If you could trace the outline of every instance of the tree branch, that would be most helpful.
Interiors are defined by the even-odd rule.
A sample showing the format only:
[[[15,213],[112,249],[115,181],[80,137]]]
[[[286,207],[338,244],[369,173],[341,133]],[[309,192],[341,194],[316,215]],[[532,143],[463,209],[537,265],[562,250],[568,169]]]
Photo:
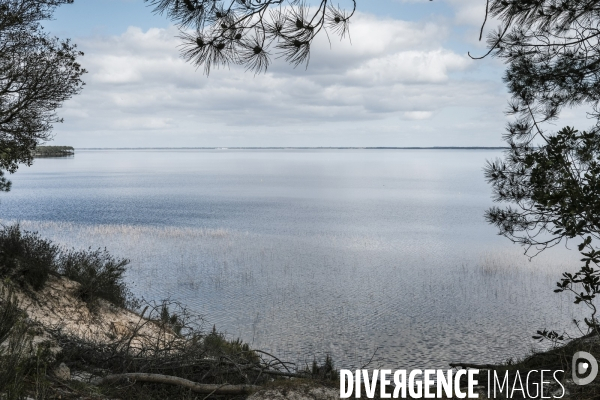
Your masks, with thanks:
[[[237,395],[250,393],[259,387],[252,385],[233,385],[225,384],[221,385],[211,384],[201,384],[179,377],[159,374],[145,373],[126,373],[109,375],[92,382],[96,385],[101,385],[124,380],[131,380],[140,382],[159,383],[181,386],[191,390],[197,393],[223,395]]]

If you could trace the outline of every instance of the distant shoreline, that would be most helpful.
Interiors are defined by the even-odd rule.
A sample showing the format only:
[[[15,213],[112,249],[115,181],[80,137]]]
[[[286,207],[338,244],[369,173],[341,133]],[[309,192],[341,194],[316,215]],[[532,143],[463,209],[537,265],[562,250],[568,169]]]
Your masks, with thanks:
[[[48,158],[61,157],[74,157],[75,149],[71,146],[37,146],[32,152],[33,157],[38,158],[45,158],[50,157]]]
[[[106,148],[91,147],[89,148],[81,148],[77,147],[76,150],[505,150],[509,147],[480,147],[474,146],[470,147],[439,146],[435,146],[431,147],[128,147]]]

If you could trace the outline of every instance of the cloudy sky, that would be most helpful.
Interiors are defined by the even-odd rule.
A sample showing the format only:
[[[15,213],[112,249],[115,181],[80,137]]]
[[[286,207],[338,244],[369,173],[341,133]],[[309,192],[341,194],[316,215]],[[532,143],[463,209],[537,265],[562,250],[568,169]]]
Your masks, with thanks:
[[[471,60],[466,53],[482,54],[485,46],[477,41],[486,0],[358,0],[358,12],[351,24],[351,41],[333,39],[331,49],[325,35],[314,44],[308,69],[275,61],[266,74],[256,75],[235,67],[213,71],[208,77],[179,57],[177,31],[164,16],[154,15],[142,0],[75,0],[75,4],[62,6],[45,28],[59,37],[70,37],[86,55],[80,61],[88,71],[84,91],[67,103],[59,113],[66,121],[56,126],[54,144],[92,147],[332,146],[502,146],[501,138],[506,122],[504,111],[508,97],[501,80],[503,66],[495,59]]]

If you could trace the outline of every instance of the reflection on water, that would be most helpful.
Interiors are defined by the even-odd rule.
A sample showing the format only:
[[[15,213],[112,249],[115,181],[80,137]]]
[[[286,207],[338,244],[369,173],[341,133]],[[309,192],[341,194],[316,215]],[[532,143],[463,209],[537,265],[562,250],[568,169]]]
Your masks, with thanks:
[[[494,230],[483,222],[482,214],[491,201],[480,171],[485,159],[499,154],[482,151],[112,151],[80,152],[71,160],[37,160],[33,168],[19,172],[14,178],[14,191],[1,199],[0,212],[4,220],[20,220],[25,229],[37,230],[69,247],[106,246],[112,253],[132,259],[128,278],[137,294],[154,299],[169,297],[184,301],[218,328],[287,359],[309,363],[329,352],[341,367],[361,366],[377,350],[377,365],[393,368],[443,368],[451,361],[492,362],[526,354],[533,344],[529,337],[538,328],[564,329],[580,310],[567,295],[554,295],[552,288],[566,266],[567,252],[554,252],[529,262],[517,247],[496,236]]]

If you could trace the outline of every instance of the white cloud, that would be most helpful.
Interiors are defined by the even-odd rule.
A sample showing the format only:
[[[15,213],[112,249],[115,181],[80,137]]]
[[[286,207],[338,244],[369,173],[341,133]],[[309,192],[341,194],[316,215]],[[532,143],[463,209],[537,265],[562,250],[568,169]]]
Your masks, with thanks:
[[[458,55],[443,48],[431,51],[413,50],[400,52],[368,60],[356,68],[347,72],[349,76],[367,85],[371,84],[383,84],[387,85],[398,82],[413,83],[438,83],[447,81],[449,77],[448,72],[464,70],[472,63],[468,57]]]
[[[430,111],[408,111],[403,113],[404,118],[410,120],[421,120],[430,119],[433,115],[434,114]]]
[[[178,57],[179,40],[175,29],[152,29],[145,31],[132,27],[119,36],[95,37],[77,41],[86,54],[82,61],[89,73],[86,77],[87,85],[81,95],[70,101],[62,112],[67,124],[57,127],[76,146],[108,146],[131,145],[132,129],[156,145],[214,145],[224,139],[236,141],[227,145],[329,145],[364,145],[367,140],[372,145],[401,145],[389,132],[407,130],[406,121],[428,120],[447,129],[464,124],[460,115],[452,116],[456,121],[434,122],[442,110],[455,107],[478,109],[491,107],[498,110],[499,129],[487,135],[500,135],[503,118],[501,110],[505,101],[498,82],[467,79],[464,74],[479,66],[471,60],[444,47],[443,40],[451,27],[438,23],[416,23],[358,14],[351,26],[352,42],[332,40],[331,46],[323,34],[315,44],[308,69],[292,67],[276,59],[267,74],[255,76],[236,67],[213,71],[208,78]],[[371,129],[386,133],[380,137],[385,143],[374,141],[377,133],[363,133]],[[339,129],[343,126],[346,132],[354,132],[340,143]],[[311,142],[313,136],[304,134],[308,141],[302,142],[301,134],[312,131],[319,140]],[[475,125],[483,127],[491,121],[476,121]]]
[[[460,24],[471,25],[477,27],[481,26],[485,18],[485,14],[486,0],[447,0],[455,9],[455,21]]]
[[[454,21],[459,24],[471,25],[480,27],[485,17],[486,0],[442,0],[435,2],[439,4],[444,2],[449,3],[454,10]],[[423,0],[395,0],[401,3],[423,3]]]

